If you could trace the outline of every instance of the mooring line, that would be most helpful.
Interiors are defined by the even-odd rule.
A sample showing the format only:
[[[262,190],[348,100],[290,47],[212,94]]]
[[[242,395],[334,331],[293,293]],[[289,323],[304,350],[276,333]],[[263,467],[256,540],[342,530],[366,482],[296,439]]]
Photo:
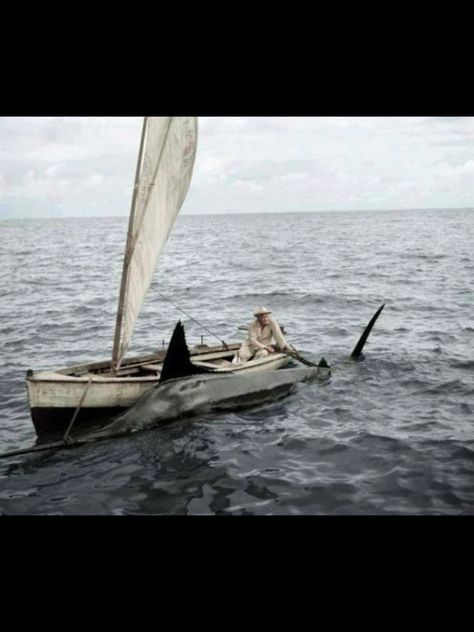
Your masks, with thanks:
[[[69,435],[74,423],[75,423],[76,419],[83,404],[88,390],[91,383],[92,383],[93,377],[89,377],[89,379],[84,390],[78,406],[77,407],[74,413],[70,423],[63,437],[63,441],[66,445],[70,445]]]

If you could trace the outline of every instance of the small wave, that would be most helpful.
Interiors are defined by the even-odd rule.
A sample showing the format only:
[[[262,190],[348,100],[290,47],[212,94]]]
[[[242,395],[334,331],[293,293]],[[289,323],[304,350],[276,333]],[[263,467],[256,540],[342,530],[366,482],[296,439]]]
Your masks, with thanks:
[[[434,386],[427,389],[426,390],[427,393],[466,393],[467,386],[461,379],[455,379],[444,382],[438,384]]]
[[[468,360],[466,361],[449,361],[449,366],[455,368],[471,370],[474,370],[474,360]]]

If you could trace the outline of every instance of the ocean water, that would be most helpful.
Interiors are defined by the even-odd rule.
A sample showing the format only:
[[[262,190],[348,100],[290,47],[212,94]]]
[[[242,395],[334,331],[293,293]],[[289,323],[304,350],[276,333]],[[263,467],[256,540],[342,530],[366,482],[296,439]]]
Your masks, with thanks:
[[[178,318],[184,319],[189,344],[218,342],[156,293],[158,289],[226,341],[241,341],[243,334],[237,327],[250,321],[254,306],[267,305],[287,330],[287,338],[303,355],[316,362],[323,356],[339,368],[328,381],[302,384],[287,399],[230,413],[201,415],[128,437],[76,448],[0,459],[0,513],[8,515],[55,514],[261,514],[265,515],[364,514],[474,514],[474,210],[421,210],[413,211],[201,216],[181,216],[160,261],[130,348],[130,353],[148,352],[168,341]],[[27,407],[25,370],[53,368],[110,357],[127,218],[0,220],[0,453],[31,446],[37,440]],[[365,362],[344,363],[368,321],[382,303],[386,305],[365,347]]]

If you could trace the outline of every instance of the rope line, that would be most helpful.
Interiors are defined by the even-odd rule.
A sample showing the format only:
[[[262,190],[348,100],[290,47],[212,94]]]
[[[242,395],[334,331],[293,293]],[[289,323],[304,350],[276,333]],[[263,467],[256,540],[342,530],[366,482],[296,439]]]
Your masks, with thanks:
[[[217,339],[223,345],[226,350],[230,349],[229,348],[226,342],[220,338],[207,327],[201,323],[177,305],[170,299],[157,289],[157,293],[163,298],[173,305],[177,309],[205,330],[211,335]]]

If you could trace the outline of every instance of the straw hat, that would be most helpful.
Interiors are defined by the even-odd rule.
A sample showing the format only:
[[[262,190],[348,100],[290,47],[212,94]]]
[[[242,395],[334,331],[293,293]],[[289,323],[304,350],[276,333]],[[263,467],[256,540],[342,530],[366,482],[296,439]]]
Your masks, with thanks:
[[[261,306],[262,307],[257,308],[254,313],[254,316],[257,316],[267,314],[271,314],[272,312],[265,307]]]

